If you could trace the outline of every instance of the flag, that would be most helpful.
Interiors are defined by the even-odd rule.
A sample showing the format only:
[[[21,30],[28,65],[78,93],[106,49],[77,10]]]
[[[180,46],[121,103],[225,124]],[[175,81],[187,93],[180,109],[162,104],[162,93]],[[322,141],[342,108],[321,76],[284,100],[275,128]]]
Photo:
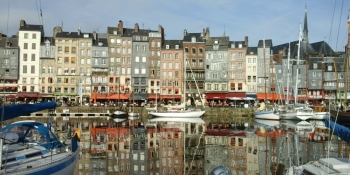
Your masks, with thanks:
[[[315,124],[312,130],[309,135],[310,140],[312,140],[314,137],[315,132],[316,124]]]

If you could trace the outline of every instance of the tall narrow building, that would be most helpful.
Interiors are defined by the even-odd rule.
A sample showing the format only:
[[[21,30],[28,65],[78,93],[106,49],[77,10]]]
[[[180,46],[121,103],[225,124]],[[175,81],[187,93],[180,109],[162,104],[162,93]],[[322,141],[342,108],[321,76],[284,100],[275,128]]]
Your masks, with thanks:
[[[40,71],[39,65],[40,45],[44,36],[44,30],[42,25],[36,25],[26,24],[25,20],[20,20],[20,26],[18,36],[18,45],[20,49],[19,74],[19,80],[18,85],[22,92],[39,92],[39,69]]]

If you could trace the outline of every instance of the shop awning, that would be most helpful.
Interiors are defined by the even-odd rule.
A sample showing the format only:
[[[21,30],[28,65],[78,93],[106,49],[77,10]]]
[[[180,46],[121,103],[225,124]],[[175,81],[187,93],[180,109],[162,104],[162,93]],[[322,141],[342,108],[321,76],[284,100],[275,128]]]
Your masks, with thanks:
[[[114,100],[118,99],[123,100],[128,100],[130,98],[130,94],[114,94],[112,95],[107,97],[107,99]]]
[[[227,93],[207,93],[205,94],[206,98],[207,99],[226,99],[227,95]]]
[[[181,95],[161,95],[161,98],[164,99],[181,99]]]
[[[148,94],[148,99],[154,99],[158,98],[159,100],[160,96],[159,94],[155,95],[157,94]]]
[[[147,94],[137,94],[135,93],[134,95],[130,95],[130,100],[145,100],[149,97],[148,96]]]
[[[227,94],[227,98],[234,98],[232,97],[241,98],[245,98],[246,97],[246,93],[244,92],[228,92]]]

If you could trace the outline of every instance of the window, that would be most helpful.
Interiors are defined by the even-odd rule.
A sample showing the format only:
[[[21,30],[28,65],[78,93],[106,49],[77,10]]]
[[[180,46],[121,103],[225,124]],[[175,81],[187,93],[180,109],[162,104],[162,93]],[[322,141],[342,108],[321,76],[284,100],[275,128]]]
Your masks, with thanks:
[[[146,46],[142,46],[142,51],[146,51],[147,47]]]
[[[23,73],[27,73],[27,65],[23,65]]]
[[[36,39],[36,34],[34,32],[32,35],[32,39]]]
[[[146,57],[142,57],[142,62],[146,63],[144,62],[146,62]]]
[[[36,43],[32,43],[32,49],[36,49]]]
[[[191,42],[196,42],[196,37],[192,37],[191,40]]]
[[[23,61],[27,61],[27,54],[23,54]]]
[[[69,52],[69,47],[66,46],[64,50],[65,54],[68,54]]]
[[[31,74],[35,74],[35,66],[33,64],[31,67]]]
[[[175,59],[179,59],[179,54],[177,52],[175,55]]]
[[[316,77],[316,72],[313,72],[312,76],[313,74],[313,77]]]
[[[317,69],[317,63],[314,63],[313,66],[314,69]]]
[[[74,64],[76,63],[76,58],[75,57],[71,57],[71,63]]]
[[[330,64],[327,68],[328,71],[332,71],[332,66]]]
[[[28,33],[24,33],[24,39],[28,39]]]
[[[23,45],[24,49],[28,49],[28,43],[24,43],[24,47]]]

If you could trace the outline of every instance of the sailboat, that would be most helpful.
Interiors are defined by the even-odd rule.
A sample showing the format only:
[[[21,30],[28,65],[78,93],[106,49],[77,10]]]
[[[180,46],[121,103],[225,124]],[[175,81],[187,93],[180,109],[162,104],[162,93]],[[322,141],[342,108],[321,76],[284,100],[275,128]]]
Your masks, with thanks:
[[[296,71],[295,90],[297,92],[294,92],[295,96],[295,103],[290,105],[288,103],[284,109],[279,109],[280,114],[282,119],[291,119],[302,120],[306,120],[314,116],[314,114],[313,109],[309,107],[305,104],[299,104],[297,103],[298,95],[298,82],[299,68],[297,67]],[[300,24],[298,43],[298,50],[297,61],[297,65],[299,65],[300,57],[300,51],[301,39],[302,33],[301,26]],[[288,65],[289,63],[290,53],[288,53]],[[287,99],[289,99],[289,94],[287,94]],[[287,90],[289,90],[289,87],[287,87]],[[289,82],[289,81],[290,80],[286,81]]]
[[[135,103],[134,100],[134,92],[132,92],[132,99],[133,103],[132,110],[131,109],[131,105],[129,108],[128,119],[130,120],[134,120],[139,118],[139,116],[138,118],[139,114],[134,112]]]
[[[121,106],[120,106],[121,104],[119,103],[120,97],[120,87],[118,87],[119,98],[118,98],[116,110],[109,116],[113,119],[114,122],[122,122],[126,120],[128,116],[126,112],[126,111],[121,110]]]
[[[76,133],[70,141],[70,144],[62,143],[51,130],[51,119],[48,124],[30,120],[31,121],[21,121],[12,123],[3,127],[0,131],[0,157],[2,160],[0,163],[1,167],[0,174],[30,174],[34,175],[49,174],[73,174],[79,153],[78,136]],[[0,107],[0,111],[2,111],[2,121],[12,119],[17,117],[27,115],[31,113],[48,109],[53,109],[57,106],[55,102],[42,102],[44,103],[30,104],[20,104]]]
[[[276,120],[280,120],[280,116],[274,113],[274,109],[267,109],[265,104],[266,100],[266,79],[265,82],[265,88],[264,86],[265,92],[265,97],[264,102],[262,102],[261,101],[260,106],[254,113],[255,118],[260,119]],[[264,71],[265,77],[263,78],[266,78],[266,74],[265,61],[266,58],[265,57],[266,52],[265,51],[265,37],[263,40],[263,46],[264,64]]]
[[[183,118],[180,120],[186,120],[187,122],[186,118],[198,118],[204,114],[206,112],[204,111],[199,109],[197,110],[186,110],[186,106],[181,106],[184,107],[177,110],[165,111],[158,111],[158,110],[150,112],[150,113],[153,117],[153,119],[160,118]],[[186,98],[185,96],[186,92],[186,84],[187,80],[186,71],[187,62],[187,58],[185,55],[184,60],[184,87],[183,98],[183,102],[185,102]]]

